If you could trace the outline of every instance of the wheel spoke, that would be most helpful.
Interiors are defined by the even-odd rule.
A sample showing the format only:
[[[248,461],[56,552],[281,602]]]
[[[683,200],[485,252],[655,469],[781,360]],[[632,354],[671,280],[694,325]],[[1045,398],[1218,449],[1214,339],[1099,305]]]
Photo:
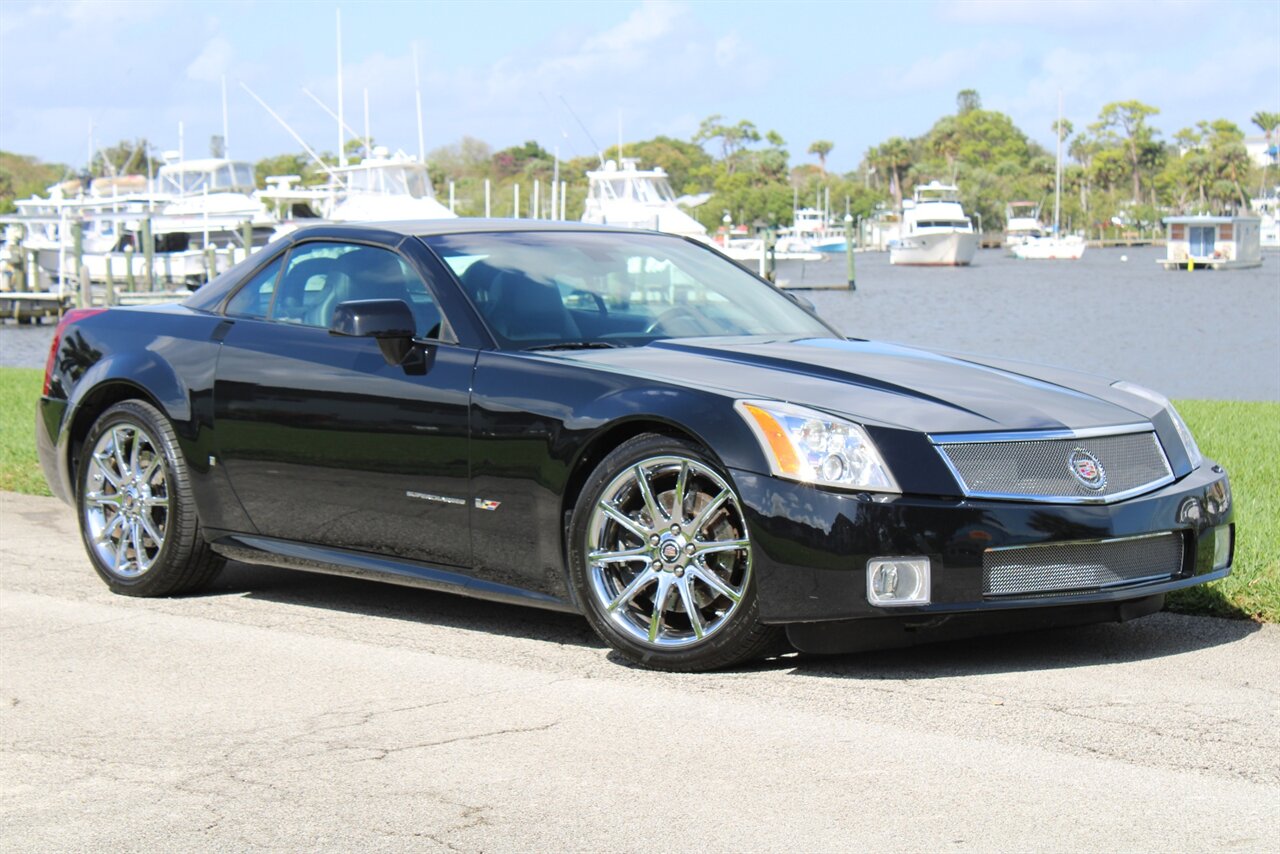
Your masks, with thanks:
[[[143,561],[145,554],[142,544],[143,542],[138,521],[135,520],[130,523],[129,530],[129,536],[134,553],[134,564],[140,570],[145,568]]]
[[[648,638],[651,643],[656,641],[660,631],[662,616],[666,600],[669,598],[672,577],[668,574],[660,574],[658,578],[658,586],[654,596],[654,603],[648,630]]]
[[[123,524],[124,520],[123,514],[117,512],[105,526],[101,532],[95,537],[95,541],[99,543],[106,543],[110,539],[112,534]]]
[[[113,569],[117,572],[122,571],[127,562],[126,557],[127,547],[128,531],[122,530],[119,538],[116,543],[113,560]]]
[[[93,459],[104,479],[114,487],[119,488],[121,485],[121,478],[111,471],[111,459],[109,451],[104,450],[93,455]]]
[[[117,471],[121,478],[126,478],[129,473],[128,467],[124,457],[120,435],[121,432],[119,428],[112,428],[111,434],[112,438],[112,451],[117,468]]]
[[[90,492],[85,494],[85,501],[104,506],[110,506],[118,508],[121,502],[121,498],[119,493],[94,492]]]
[[[647,537],[647,533],[639,523],[629,517],[613,505],[603,501],[598,504],[600,510],[607,516],[643,542]]]
[[[612,612],[632,601],[639,592],[658,576],[651,568],[647,568],[638,574],[607,606],[607,611]]]
[[[696,577],[719,594],[724,596],[735,603],[741,601],[742,594],[729,586],[712,570],[701,566],[691,565],[690,569]]]
[[[691,526],[695,536],[702,530],[714,515],[726,502],[729,498],[731,494],[728,489],[724,489],[701,510],[695,519]]]
[[[145,508],[162,507],[167,507],[168,501],[166,496],[153,496],[143,499],[142,503]]]
[[[746,550],[750,545],[750,541],[745,538],[741,539],[703,542],[695,541],[696,555],[704,555],[716,553],[742,550]]]
[[[681,599],[690,622],[694,634],[697,639],[701,639],[705,633],[703,622],[690,587],[690,576],[686,575],[677,580],[677,585]]]
[[[667,517],[656,500],[644,471],[642,465],[636,465],[633,471],[636,482],[653,527],[658,527],[662,520]]]
[[[671,518],[683,525],[685,515],[684,510],[684,504],[686,492],[689,467],[688,462],[682,460],[673,495]]]
[[[155,526],[153,522],[147,514],[143,514],[140,518],[141,524],[145,533],[155,544],[158,550],[163,542],[163,536]]]
[[[142,442],[139,436],[135,433],[130,451],[129,462],[131,473],[136,475],[140,467],[140,451]]]
[[[150,484],[155,473],[161,466],[162,462],[162,458],[160,454],[154,453],[142,478],[142,482]]]
[[[642,560],[649,562],[649,550],[647,546],[616,551],[600,550],[591,552],[587,558],[593,563],[624,563]]]

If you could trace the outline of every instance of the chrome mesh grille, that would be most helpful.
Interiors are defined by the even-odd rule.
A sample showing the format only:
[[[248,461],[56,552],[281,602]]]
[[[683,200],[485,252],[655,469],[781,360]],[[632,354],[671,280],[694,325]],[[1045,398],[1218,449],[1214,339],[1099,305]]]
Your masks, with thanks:
[[[1111,496],[1133,494],[1171,479],[1172,473],[1156,433],[1145,432],[1082,438],[985,442],[939,443],[939,448],[960,478],[967,493],[975,496],[1106,501]],[[1071,460],[1075,450],[1083,450],[1097,460],[1105,474],[1105,484],[1099,489],[1089,489],[1073,474]]]
[[[988,596],[1022,596],[1082,594],[1141,581],[1165,580],[1179,573],[1183,563],[1183,538],[1174,532],[1156,535],[1112,540],[1068,542],[1049,545],[986,550],[983,555],[984,594]]]

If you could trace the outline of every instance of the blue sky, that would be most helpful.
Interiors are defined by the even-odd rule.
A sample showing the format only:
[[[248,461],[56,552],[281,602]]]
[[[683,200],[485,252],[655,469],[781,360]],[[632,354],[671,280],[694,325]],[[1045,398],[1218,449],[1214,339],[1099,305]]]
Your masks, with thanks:
[[[187,157],[205,154],[210,135],[221,132],[221,77],[228,78],[231,154],[249,159],[298,150],[296,143],[237,84],[247,82],[316,149],[334,149],[336,125],[301,91],[305,87],[336,109],[335,7],[342,9],[345,107],[348,124],[363,130],[362,90],[368,88],[373,136],[382,144],[417,152],[411,47],[419,47],[427,150],[472,135],[499,147],[533,139],[568,156],[592,153],[593,145],[563,104],[566,100],[601,146],[616,141],[619,110],[628,140],[663,134],[686,138],[713,112],[781,132],[797,163],[816,138],[835,142],[830,168],[852,170],[868,147],[892,135],[919,135],[953,106],[958,89],[976,88],[987,107],[1006,111],[1025,132],[1049,145],[1059,89],[1069,118],[1080,129],[1109,101],[1138,98],[1162,109],[1153,122],[1167,136],[1200,119],[1228,118],[1255,134],[1248,118],[1257,110],[1280,110],[1280,2],[1179,2],[975,0],[968,2],[552,2],[200,2],[105,0],[45,3],[0,3],[0,148],[79,165],[86,159],[90,121],[101,145],[141,134],[161,148],[177,148],[177,122],[184,121]]]

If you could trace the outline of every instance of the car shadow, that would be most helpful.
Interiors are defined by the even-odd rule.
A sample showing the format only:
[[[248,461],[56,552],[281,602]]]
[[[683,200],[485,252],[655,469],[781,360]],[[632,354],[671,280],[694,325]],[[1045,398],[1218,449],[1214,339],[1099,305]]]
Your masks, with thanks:
[[[787,653],[721,672],[727,675],[773,672],[820,678],[863,680],[915,680],[1097,666],[1174,656],[1236,642],[1260,630],[1260,625],[1251,621],[1202,617],[1163,612],[1126,622],[1003,634],[924,644],[915,647],[833,655]],[[213,585],[199,596],[237,595],[285,604],[598,649],[606,647],[579,615],[507,604],[379,582],[231,562]],[[611,650],[607,659],[624,668],[644,670]]]
[[[1202,617],[1162,612],[1123,623],[1108,623],[1012,633],[925,644],[908,648],[825,656],[805,655],[784,657],[764,665],[790,669],[795,675],[828,678],[879,680],[891,679],[916,680],[1075,668],[1142,661],[1190,653],[1240,641],[1262,628],[1252,621]]]
[[[604,647],[584,619],[577,615],[531,607],[518,606],[376,581],[357,579],[233,562],[229,562],[218,578],[201,596],[237,595],[278,603],[344,613],[372,616],[494,634],[548,641],[555,643],[598,648]]]

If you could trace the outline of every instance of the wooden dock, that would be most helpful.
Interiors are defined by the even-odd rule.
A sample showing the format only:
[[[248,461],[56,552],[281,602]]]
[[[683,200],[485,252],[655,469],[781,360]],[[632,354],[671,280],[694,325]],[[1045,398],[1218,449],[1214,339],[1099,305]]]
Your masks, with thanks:
[[[70,293],[59,294],[53,293],[0,292],[0,317],[13,320],[20,324],[42,323],[46,318],[59,319],[74,303],[74,294]]]

